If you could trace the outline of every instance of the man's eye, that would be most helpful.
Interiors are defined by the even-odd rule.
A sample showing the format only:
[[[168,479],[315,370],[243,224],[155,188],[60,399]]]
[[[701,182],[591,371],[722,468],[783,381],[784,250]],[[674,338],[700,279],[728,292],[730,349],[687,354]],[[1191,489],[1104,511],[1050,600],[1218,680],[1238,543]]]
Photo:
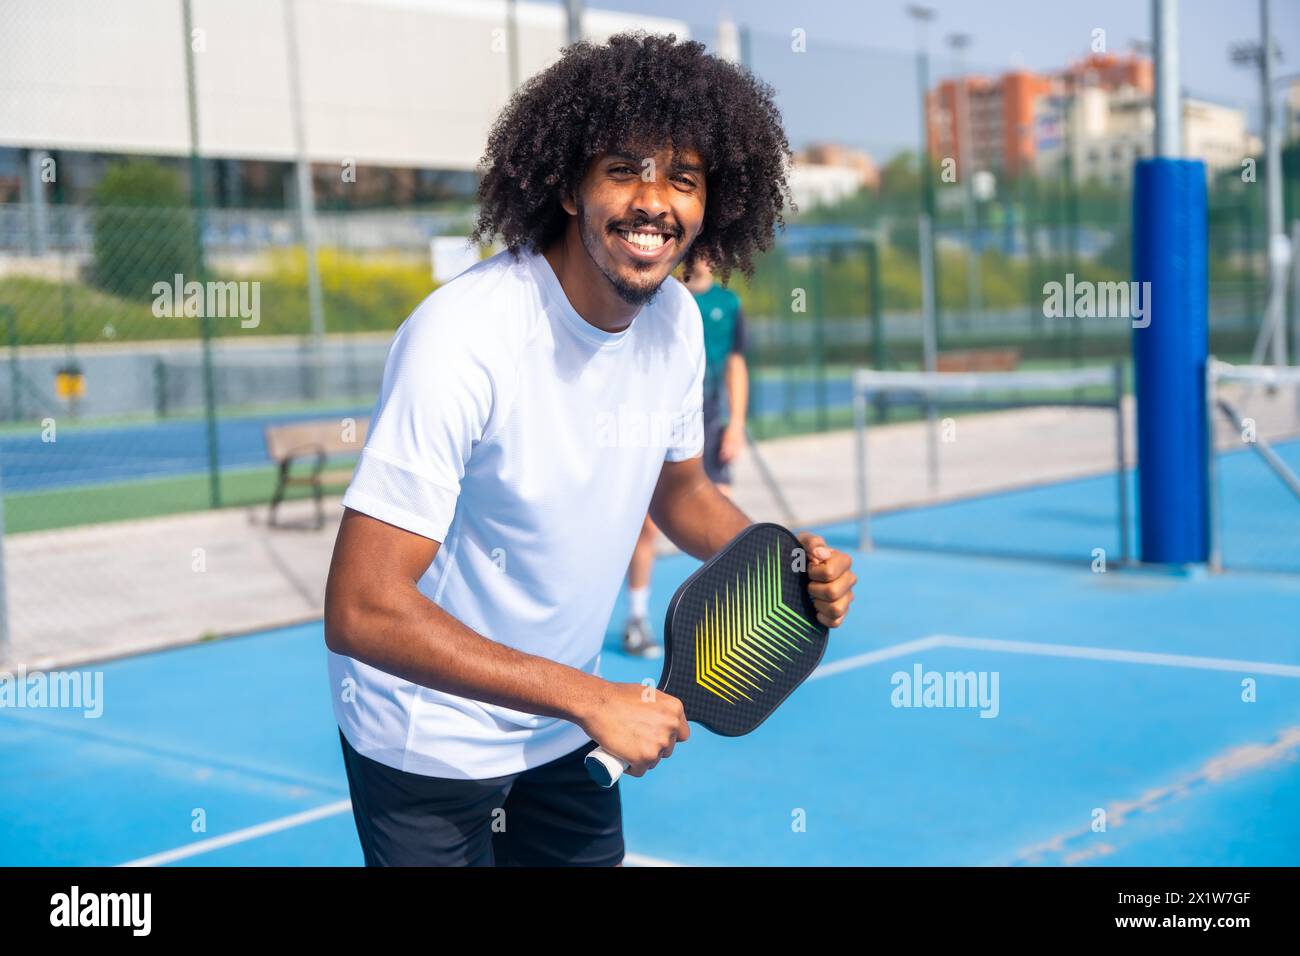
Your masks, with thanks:
[[[614,173],[635,173],[635,170],[631,166],[624,164],[620,164],[610,168],[610,171]]]

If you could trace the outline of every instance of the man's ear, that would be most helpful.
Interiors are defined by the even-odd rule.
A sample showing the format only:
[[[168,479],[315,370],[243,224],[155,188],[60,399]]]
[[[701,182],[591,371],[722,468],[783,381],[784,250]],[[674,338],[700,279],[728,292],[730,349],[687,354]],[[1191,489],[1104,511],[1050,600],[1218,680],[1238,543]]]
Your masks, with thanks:
[[[562,208],[571,216],[577,216],[577,207],[572,192],[563,189],[560,194],[560,200]]]

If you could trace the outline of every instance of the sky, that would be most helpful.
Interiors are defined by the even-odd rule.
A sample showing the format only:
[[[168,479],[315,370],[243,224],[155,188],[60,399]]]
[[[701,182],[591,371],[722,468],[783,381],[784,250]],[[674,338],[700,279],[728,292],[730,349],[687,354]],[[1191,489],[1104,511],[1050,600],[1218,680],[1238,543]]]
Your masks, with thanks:
[[[882,158],[919,137],[915,53],[918,33],[899,0],[587,0],[588,7],[679,18],[691,24],[693,37],[713,44],[716,23],[722,11],[754,32],[753,69],[774,87],[794,146],[813,139],[829,138],[859,146]],[[1151,40],[1151,0],[922,0],[937,13],[929,28],[932,79],[955,70],[946,38],[955,33],[968,34],[967,71],[995,74],[1014,66],[1050,71],[1089,53],[1094,30],[1104,30],[1107,52],[1128,53],[1134,40]],[[1180,0],[1180,48],[1183,90],[1188,94],[1246,110],[1253,129],[1257,126],[1259,89],[1258,73],[1229,62],[1230,45],[1259,39],[1259,4],[1253,0]],[[1272,32],[1282,51],[1281,75],[1300,73],[1300,0],[1271,0]],[[808,52],[796,58],[789,49],[791,30],[805,30]]]

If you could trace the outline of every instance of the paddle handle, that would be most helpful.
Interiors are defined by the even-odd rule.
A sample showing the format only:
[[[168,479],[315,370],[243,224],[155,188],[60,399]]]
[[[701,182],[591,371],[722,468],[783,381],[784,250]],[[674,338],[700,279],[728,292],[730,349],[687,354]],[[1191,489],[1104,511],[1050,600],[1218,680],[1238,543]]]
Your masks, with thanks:
[[[629,766],[629,764],[598,746],[587,754],[585,761],[585,765],[589,774],[596,783],[605,788],[611,788],[618,780]]]

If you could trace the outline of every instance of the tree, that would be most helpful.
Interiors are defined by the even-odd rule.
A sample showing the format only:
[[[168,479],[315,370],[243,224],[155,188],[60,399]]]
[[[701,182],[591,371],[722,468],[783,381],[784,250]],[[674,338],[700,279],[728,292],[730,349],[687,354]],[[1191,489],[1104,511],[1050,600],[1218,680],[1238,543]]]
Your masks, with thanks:
[[[901,151],[894,156],[880,169],[880,193],[883,198],[906,198],[919,197],[921,193],[921,181],[915,153],[910,151]]]
[[[170,282],[177,273],[190,277],[197,272],[196,249],[191,211],[187,208],[179,175],[153,160],[134,159],[111,166],[94,193],[94,256],[92,281],[104,291],[130,298],[148,298],[156,281]]]

